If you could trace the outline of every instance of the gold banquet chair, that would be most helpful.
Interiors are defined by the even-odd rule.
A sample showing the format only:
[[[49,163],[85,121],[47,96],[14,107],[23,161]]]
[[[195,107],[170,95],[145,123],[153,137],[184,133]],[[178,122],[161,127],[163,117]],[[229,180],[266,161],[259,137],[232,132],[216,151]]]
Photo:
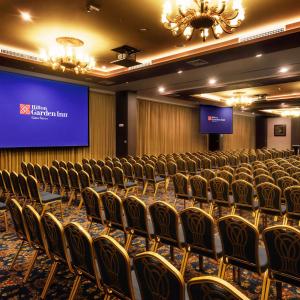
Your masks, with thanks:
[[[167,182],[166,178],[163,178],[159,176],[156,176],[155,172],[155,168],[150,164],[146,164],[145,167],[145,176],[146,178],[144,187],[143,192],[143,196],[147,190],[148,184],[152,184],[154,188],[154,198],[156,195],[156,193],[160,184],[164,184],[165,186],[165,192],[167,192]]]
[[[285,189],[284,194],[286,201],[286,213],[284,217],[283,224],[287,225],[289,221],[293,221],[294,220],[298,221],[298,225],[300,221],[300,187],[299,185],[297,186],[292,186]]]
[[[127,196],[130,191],[135,192],[137,187],[137,183],[134,181],[130,181],[125,179],[124,171],[120,168],[118,167],[114,167],[113,169],[113,173],[115,181],[116,188],[115,193],[119,189],[126,191],[124,197],[128,197]]]
[[[62,197],[66,197],[68,199],[71,192],[71,186],[69,177],[68,173],[66,169],[60,167],[58,170],[58,172],[61,184],[61,193]]]
[[[141,299],[144,300],[154,299],[175,300],[185,300],[185,288],[183,276],[181,274],[177,269],[164,258],[158,254],[149,251],[149,252],[140,253],[133,258],[133,264],[141,294]]]
[[[186,200],[193,200],[193,197],[189,189],[188,179],[189,178],[181,173],[177,173],[174,177],[173,175],[173,181],[175,196],[174,206],[176,207],[176,203],[177,199],[182,200],[184,200],[184,209],[186,206]]]
[[[190,279],[187,283],[187,290],[190,300],[209,299],[214,300],[212,299],[223,300],[251,300],[247,297],[232,285],[228,282],[220,278],[212,276],[203,276],[201,277],[197,277]]]
[[[211,195],[208,191],[208,183],[206,179],[199,175],[195,175],[190,178],[190,182],[193,200],[193,207],[196,203],[200,203],[200,208],[202,208],[202,204],[208,204],[209,208],[209,212],[211,215],[212,211],[212,206]]]
[[[78,172],[74,169],[72,169],[68,171],[69,179],[70,179],[71,193],[69,199],[68,205],[69,207],[72,203],[72,202],[76,200],[78,195],[80,195],[80,204],[82,200],[81,197],[81,187]]]
[[[122,299],[135,300],[135,298],[132,280],[131,272],[130,259],[128,254],[126,250],[116,241],[112,237],[105,235],[103,235],[98,237],[93,241],[95,257],[96,261],[98,264],[101,277],[101,283],[104,287],[105,296],[104,299],[106,300],[115,299],[115,297]]]

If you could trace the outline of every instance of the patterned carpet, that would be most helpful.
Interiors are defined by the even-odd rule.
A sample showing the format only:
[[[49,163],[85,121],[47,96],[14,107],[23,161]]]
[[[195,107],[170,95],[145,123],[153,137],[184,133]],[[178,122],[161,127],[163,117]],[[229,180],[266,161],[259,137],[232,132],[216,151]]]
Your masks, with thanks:
[[[13,270],[8,270],[11,262],[18,248],[20,242],[17,238],[11,223],[9,231],[4,233],[4,224],[0,222],[0,299],[38,299],[43,289],[46,277],[48,274],[50,262],[46,256],[39,257],[27,283],[23,285],[22,281],[25,271],[29,263],[32,253],[31,249],[27,247],[21,252]],[[242,269],[242,282],[241,287],[233,281],[231,268],[227,270],[226,279],[234,285],[251,299],[259,299],[261,291],[262,279],[260,276]],[[69,294],[74,280],[73,275],[65,268],[60,268],[57,275],[48,291],[47,299],[68,299]],[[195,255],[190,257],[185,275],[185,280],[198,276],[211,274],[216,276],[218,265],[212,260],[208,259],[204,259],[204,273],[197,272],[198,263],[198,259]],[[87,230],[89,222],[87,222],[84,208],[79,211],[73,206],[69,208],[64,201],[64,224],[74,220],[84,226]],[[78,299],[102,299],[104,295],[100,295],[93,284],[88,281],[83,281],[77,296]],[[283,299],[300,299],[300,289],[285,285],[283,287]],[[129,253],[131,257],[138,253],[145,251],[145,244],[144,239],[138,238],[134,240]],[[162,200],[174,203],[174,194],[171,186],[167,195],[163,190],[159,191],[156,198]],[[174,265],[179,269],[182,255],[180,250],[176,248]],[[97,237],[103,228],[101,225],[94,225],[90,231],[93,237]],[[171,262],[168,247],[161,247],[158,252]],[[123,233],[116,231],[110,234],[122,244],[124,244]],[[148,189],[149,193],[142,198],[148,206],[153,200],[152,191]],[[276,299],[276,291],[274,283],[270,291],[269,299]],[[183,204],[178,201],[176,205],[177,210],[183,210]]]

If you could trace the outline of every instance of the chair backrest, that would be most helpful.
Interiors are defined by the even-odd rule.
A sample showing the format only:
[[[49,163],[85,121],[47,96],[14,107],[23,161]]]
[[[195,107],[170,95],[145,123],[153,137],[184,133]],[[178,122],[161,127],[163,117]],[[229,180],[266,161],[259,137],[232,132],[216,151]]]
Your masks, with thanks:
[[[7,193],[7,189],[4,181],[2,171],[0,171],[0,189],[1,189],[3,193]]]
[[[96,191],[89,187],[87,187],[82,190],[81,194],[84,201],[85,206],[87,215],[92,221],[96,220],[99,223],[103,224],[103,222],[101,214],[101,201],[99,195]]]
[[[167,172],[167,169],[165,161],[161,160],[158,160],[156,163],[156,167],[158,175],[162,176],[166,176]]]
[[[134,268],[141,293],[142,300],[162,299],[167,300],[184,300],[185,296],[184,284],[184,280],[180,272],[170,263],[164,258],[158,254],[148,251],[150,252],[146,252],[138,254],[133,258],[133,262]]]
[[[273,179],[274,178],[268,175],[262,174],[260,175],[259,175],[254,178],[255,184],[256,186],[262,183],[267,182],[275,184],[275,180]]]
[[[50,173],[48,166],[44,165],[42,167],[43,176],[46,184],[49,184],[47,185],[52,186],[53,182],[52,184],[52,181]]]
[[[23,174],[21,172],[18,176],[18,180],[19,182],[22,195],[25,199],[29,199],[30,197],[30,193],[27,181],[27,177]]]
[[[186,161],[180,158],[179,157],[176,161],[177,167],[177,172],[186,172],[187,168],[187,166]]]
[[[188,195],[188,177],[180,173],[178,173],[174,176],[173,177],[173,181],[175,192],[175,197],[186,196]]]
[[[56,167],[58,169],[60,167],[59,162],[60,161],[54,160],[52,161],[52,165]]]
[[[254,170],[253,173],[253,174],[255,177],[261,175],[266,175],[270,176],[269,170],[268,172],[266,169],[262,168],[258,168]]]
[[[60,167],[58,170],[59,175],[61,184],[63,188],[67,189],[68,190],[72,189],[71,188],[68,172],[66,169]],[[70,168],[69,170],[71,170]]]
[[[109,191],[102,195],[102,202],[104,210],[106,223],[112,227],[123,230],[125,229],[125,224],[123,218],[124,213],[123,212],[123,205],[122,201],[120,197],[114,193],[110,191]]]
[[[103,167],[105,164],[106,163],[102,160],[97,160],[97,164],[101,167]]]
[[[106,184],[110,186],[113,186],[114,184],[113,174],[112,169],[108,166],[106,165],[102,167],[102,172],[105,185]]]
[[[28,176],[29,175],[26,162],[22,161],[21,164],[22,173],[26,176]]]
[[[229,172],[225,170],[221,170],[217,172],[217,176],[224,179],[229,183],[229,186],[230,188],[233,180],[233,175]]]
[[[21,188],[19,183],[18,174],[15,172],[11,172],[10,175],[10,177],[12,185],[13,191],[15,196],[20,197],[22,196],[22,193]]]
[[[36,177],[39,183],[44,184],[45,180],[44,179],[43,173],[40,165],[39,164],[35,164],[34,167]]]
[[[196,175],[197,171],[197,165],[195,161],[191,159],[188,159],[186,163],[187,167],[187,169],[188,173],[192,175]]]
[[[260,273],[259,266],[259,253],[258,249],[259,245],[259,233],[257,228],[252,224],[248,221],[239,216],[233,215],[229,215],[219,219],[218,223],[218,227],[222,244],[223,257],[227,259],[231,264],[238,265],[243,268],[249,269]]]
[[[144,237],[150,237],[148,226],[147,217],[147,208],[145,203],[136,197],[134,196],[130,196],[123,200],[123,205],[126,217],[128,227],[131,231],[132,229],[136,235],[140,235]]]
[[[300,286],[300,259],[299,255],[300,251],[300,231],[297,229],[290,226],[278,225],[267,228],[263,231],[262,235],[266,249],[267,254],[269,263],[269,268],[270,276],[276,280],[283,281],[289,284]]]
[[[201,163],[203,168],[206,169],[210,169],[212,168],[212,164],[211,160],[205,157],[201,158]]]
[[[207,180],[208,184],[210,180],[216,177],[216,176],[215,172],[209,169],[203,169],[202,171],[201,169],[200,175]]]
[[[92,158],[92,159],[89,160],[89,164],[92,166],[98,163],[97,162],[96,160]]]
[[[162,201],[156,201],[149,206],[149,210],[153,226],[154,231],[154,235],[159,238],[161,242],[166,244],[171,245],[178,247],[179,243],[179,232],[178,234],[179,226],[179,217],[177,212],[174,207],[167,203]]]
[[[90,179],[89,175],[86,171],[82,170],[78,173],[81,189],[83,189],[89,187],[90,187],[91,183],[90,184]]]
[[[134,170],[132,164],[127,161],[125,163],[124,161],[122,168],[123,166],[123,169],[125,177],[126,177],[131,180],[134,180]]]
[[[276,183],[278,179],[285,176],[289,176],[289,173],[286,172],[282,170],[279,170],[272,172],[272,176],[275,180]]]
[[[82,170],[83,169],[82,164],[78,163],[80,162],[75,162],[74,165],[75,170],[78,172]]]
[[[3,180],[8,193],[12,194],[14,193],[12,184],[10,176],[10,174],[7,170],[3,170],[2,173]]]
[[[286,188],[293,186],[299,185],[299,182],[295,179],[293,177],[287,176],[286,176],[279,178],[277,181],[277,185],[281,188],[282,194],[283,196],[284,194],[284,192]]]
[[[53,185],[54,185],[58,188],[60,188],[61,185],[58,170],[55,166],[51,166],[49,171],[50,171],[51,180]]]
[[[292,186],[285,189],[284,194],[286,200],[286,204],[287,214],[289,218],[291,218],[300,219],[300,187],[299,185],[297,186]]]
[[[125,178],[124,173],[122,169],[118,167],[114,167],[113,170],[113,177],[114,175],[115,184],[119,186],[124,187],[125,183]]]
[[[70,169],[68,173],[69,175],[71,187],[72,189],[79,190],[81,189],[80,183],[79,176],[77,171],[73,169]]]
[[[95,257],[92,238],[88,232],[79,224],[74,222],[70,222],[64,227],[64,231],[68,247],[71,260],[71,264],[75,271],[75,272],[84,274],[88,277],[92,279],[97,278],[95,272]]]
[[[280,188],[274,184],[267,182],[259,184],[256,188],[259,202],[259,206],[261,209],[263,211],[272,213],[273,212],[281,215],[281,195],[282,193]]]
[[[170,176],[172,176],[176,174],[177,172],[177,164],[173,161],[168,161],[166,165],[167,167],[169,177]]]
[[[141,163],[137,163],[133,165],[135,176],[136,179],[144,179],[144,172],[143,165],[139,164]]]
[[[190,300],[199,300],[197,299],[211,300],[215,299],[222,300],[251,300],[241,293],[241,292],[228,282],[220,278],[211,276],[203,276],[201,277],[197,277],[190,279],[187,283],[187,290]]]
[[[123,299],[129,299],[134,300],[134,292],[132,282],[130,260],[129,256],[126,250],[116,241],[112,237],[105,235],[103,235],[94,239],[94,251],[97,263],[98,263],[101,276],[101,281],[105,288],[110,291],[113,295],[117,296]]]
[[[299,181],[300,183],[300,172],[297,172],[293,174],[292,177]]]
[[[36,175],[35,174],[34,165],[31,163],[27,163],[27,168],[29,175],[31,175],[35,177]]]
[[[154,181],[155,181],[155,170],[154,166],[150,165],[152,164],[147,163],[145,166],[145,175],[147,179],[147,180]]]
[[[37,180],[31,175],[30,174],[27,178],[27,181],[30,194],[32,202],[36,202],[41,204],[42,202],[40,195],[38,184]]]
[[[41,218],[40,216],[34,208],[30,205],[26,205],[22,210],[23,218],[27,234],[28,239],[31,246],[36,249],[44,249],[44,242],[42,233],[41,228]],[[33,178],[33,176],[29,175],[28,178],[31,177]]]
[[[89,160],[85,158],[82,158],[82,164],[90,163],[89,162]]]
[[[67,164],[67,170],[69,170],[73,168],[74,168],[74,164],[72,162],[68,161]]]
[[[190,177],[190,183],[192,192],[192,196],[197,200],[200,201],[202,200],[206,202],[208,201],[208,183],[206,179],[201,176],[197,175]]]
[[[93,174],[94,178],[94,181],[98,184],[103,184],[103,180],[101,167],[97,164],[93,164],[92,167]]]
[[[27,240],[27,236],[23,218],[22,208],[16,199],[8,199],[8,200],[6,204],[7,208],[9,211],[14,225],[15,231],[19,238],[23,240]]]
[[[237,180],[232,183],[232,191],[235,204],[239,207],[245,207],[252,208],[254,204],[254,189],[253,185],[248,182],[244,180]]]
[[[251,184],[253,184],[254,179],[253,178],[252,176],[246,173],[240,172],[242,173],[239,173],[234,176],[234,180],[244,180]]]
[[[220,168],[222,169],[220,170],[224,170],[232,174],[233,176],[234,172],[234,169],[231,167],[227,165],[226,165]]]
[[[89,163],[85,163],[84,165],[83,163],[83,170],[88,173],[89,177],[92,182],[94,181],[94,177],[92,168],[90,164]]]
[[[67,263],[67,246],[65,238],[63,226],[53,214],[46,212],[41,218],[41,223],[43,231],[45,237],[47,254],[54,260],[59,259]]]
[[[185,239],[186,244],[191,247],[191,251],[206,256],[217,259],[214,233],[215,229],[213,217],[200,208],[194,207],[190,207],[180,212],[180,217],[183,231]]]
[[[209,183],[211,191],[213,201],[217,202],[226,203],[228,202],[229,194],[229,183],[224,179],[220,177],[216,177],[216,178],[211,179]]]
[[[114,167],[114,163],[110,160],[106,160],[105,165],[111,168],[112,169]],[[116,161],[117,162],[119,163],[120,162]]]

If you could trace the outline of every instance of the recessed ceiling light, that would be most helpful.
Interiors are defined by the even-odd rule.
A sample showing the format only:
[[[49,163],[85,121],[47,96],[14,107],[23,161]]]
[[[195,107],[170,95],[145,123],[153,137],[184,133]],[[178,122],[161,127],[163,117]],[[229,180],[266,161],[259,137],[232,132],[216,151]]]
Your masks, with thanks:
[[[262,53],[258,53],[256,56],[257,58],[262,57]]]
[[[208,83],[211,85],[213,85],[217,83],[217,79],[213,78],[209,79]]]
[[[165,87],[161,86],[158,88],[158,92],[160,93],[164,93],[165,91]]]
[[[182,74],[184,72],[182,70],[178,70],[177,72],[178,74]]]
[[[26,12],[22,12],[22,10],[20,13],[21,17],[25,22],[29,22],[32,21],[32,17],[31,17],[30,13]]]
[[[287,67],[281,67],[279,70],[280,73],[287,73],[289,70],[289,68]]]
[[[252,112],[252,115],[255,115],[255,112]]]
[[[106,66],[104,66],[100,67],[104,70],[106,69]]]
[[[150,30],[147,28],[140,28],[139,31],[144,32]]]

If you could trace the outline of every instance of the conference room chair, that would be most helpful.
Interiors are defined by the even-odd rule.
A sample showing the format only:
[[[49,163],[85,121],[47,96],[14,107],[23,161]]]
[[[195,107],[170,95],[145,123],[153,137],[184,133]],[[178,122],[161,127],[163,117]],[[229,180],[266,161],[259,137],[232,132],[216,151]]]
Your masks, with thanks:
[[[62,266],[66,269],[72,270],[68,260],[68,251],[69,251],[64,232],[64,227],[53,214],[46,212],[41,218],[41,231],[44,237],[44,242],[45,248],[47,255],[51,261],[50,271],[49,272],[43,289],[40,298],[45,300],[49,288],[53,282],[59,266]]]
[[[56,204],[60,206],[61,217],[63,220],[63,211],[62,206],[61,195],[47,192],[40,192],[37,180],[32,176],[30,174],[27,178],[27,181],[31,199],[34,207],[37,204],[41,205],[42,209],[41,216],[45,212],[48,207],[53,204]]]
[[[70,295],[69,296],[69,300],[75,299],[79,289],[82,278],[86,279],[94,283],[97,287],[99,291],[102,290],[100,275],[97,268],[96,263],[96,257],[92,238],[88,232],[79,224],[75,222],[71,222],[64,227],[64,231],[69,251],[70,260],[70,264],[75,275],[75,278]]]
[[[77,162],[75,162],[74,165],[74,169],[78,172],[80,172],[83,168],[81,163]]]
[[[187,283],[187,291],[190,300],[208,299],[213,300],[211,299],[226,300],[250,300],[249,298],[228,282],[220,278],[212,276],[200,276],[202,277],[197,277],[190,279]]]
[[[191,176],[197,175],[197,165],[196,161],[195,161],[191,159],[187,159],[186,163],[187,169],[187,174]]]
[[[271,173],[273,178],[274,178],[276,185],[278,180],[278,179],[282,177],[289,176],[289,175],[290,174],[285,171],[281,170],[277,170],[277,171]]]
[[[135,181],[138,183],[141,183],[144,190],[144,186],[146,179],[144,172],[144,168],[143,165],[137,162],[133,165],[135,177]]]
[[[228,163],[230,167],[235,168],[237,168],[238,167],[240,163],[239,161],[239,157],[234,155],[230,155],[228,159]]]
[[[59,161],[57,160],[53,160],[52,163],[52,165],[58,169],[60,166],[59,165]]]
[[[36,178],[41,186],[44,191],[46,186],[46,185],[43,174],[41,166],[38,164],[34,164],[34,169],[36,177]]]
[[[101,160],[97,160],[97,165],[98,163],[99,167],[103,167],[105,165],[105,161]]]
[[[194,207],[190,207],[180,212],[179,214],[182,226],[184,237],[184,246],[186,250],[186,256],[184,257],[183,268],[181,271],[182,275],[184,275],[186,266],[188,262],[188,259],[191,253],[197,254],[199,261],[199,271],[203,271],[203,258],[206,257],[213,259],[217,262],[221,256],[222,252],[221,243],[218,233],[215,234],[215,222],[212,216],[203,210],[199,208]]]
[[[45,254],[45,249],[44,245],[43,234],[41,230],[41,217],[34,208],[30,205],[26,205],[22,210],[22,212],[25,228],[27,234],[27,238],[30,246],[33,250],[33,255],[25,273],[23,280],[23,284],[27,282],[33,269],[35,263],[38,256]],[[29,175],[28,178],[34,178],[33,176]]]
[[[82,161],[82,165],[90,162],[89,161],[87,158],[82,158],[81,163]]]
[[[114,160],[112,169],[115,167],[122,168],[123,166],[121,162],[119,161],[115,161]]]
[[[134,169],[132,164],[128,161],[123,163],[122,168],[124,172],[124,174],[127,180],[132,182],[135,181]]]
[[[259,167],[261,168],[257,168],[253,170],[253,176],[256,177],[260,175],[265,175],[269,176],[271,175],[269,171],[266,169]]]
[[[49,166],[43,165],[42,167],[42,171],[45,184],[44,192],[48,191],[52,192],[53,186],[52,180],[49,168],[47,167]]]
[[[297,221],[299,226],[300,222],[300,186],[298,185],[296,186],[292,186],[285,189],[284,194],[286,202],[286,214],[284,215],[283,224],[287,225],[289,221]]]
[[[177,200],[184,200],[184,209],[186,206],[186,200],[193,200],[193,197],[191,191],[189,190],[188,177],[182,174],[182,173],[178,173],[173,176],[173,181],[175,197],[174,205],[176,208],[176,204]]]
[[[235,174],[244,173],[248,174],[248,175],[252,176],[252,170],[247,169],[249,168],[243,167],[239,167],[235,170]]]
[[[262,183],[267,182],[275,184],[275,182],[274,178],[268,175],[262,174],[260,175],[259,175],[255,177],[254,176],[254,181],[256,186]]]
[[[21,163],[21,167],[22,173],[26,176],[28,176],[29,175],[27,167],[27,163],[23,161]]]
[[[233,176],[235,172],[235,170],[233,168],[227,165],[224,166],[220,168],[220,170],[224,170],[232,174]]]
[[[263,240],[267,251],[269,266],[265,275],[263,293],[261,299],[265,300],[269,299],[269,295],[270,285],[272,281],[276,281],[277,291],[277,299],[282,299],[282,283],[288,284],[292,286],[300,287],[300,267],[299,263],[300,243],[300,231],[297,229],[290,226],[281,225],[277,225],[265,229],[262,234]]]
[[[127,251],[129,247],[132,239],[131,237],[132,232],[128,232],[125,220],[125,215],[124,211],[123,202],[119,196],[110,191],[104,193],[101,199],[105,217],[105,228],[103,232],[108,236],[112,230],[121,230],[124,234],[124,247]]]
[[[201,169],[200,175],[207,180],[208,184],[210,180],[216,177],[216,174],[213,170],[209,169],[203,169],[202,171]]]
[[[205,157],[202,157],[201,160],[201,164],[203,169],[211,169],[212,167],[212,161],[209,159]]]
[[[27,166],[28,174],[34,177],[36,177],[35,170],[34,169],[34,165],[33,164],[29,162],[28,164],[27,162]]]
[[[227,160],[225,156],[219,156],[217,159],[217,165],[219,168],[223,167],[227,164]]]
[[[137,161],[133,158],[129,158],[128,160],[128,164],[129,163],[133,166],[136,162]]]
[[[115,166],[113,161],[109,160],[106,160],[105,162],[105,166],[107,166],[112,169],[113,169],[114,165]],[[122,164],[118,161],[115,161],[115,163],[119,163],[120,165]]]
[[[146,176],[143,192],[142,194],[144,195],[146,191],[149,184],[153,185],[154,191],[154,196],[155,198],[159,185],[160,185],[164,184],[165,190],[166,193],[167,191],[167,182],[166,178],[163,178],[159,176],[156,176],[155,172],[155,168],[150,164],[146,164],[145,167],[145,178]]]
[[[53,166],[51,166],[49,170],[50,172],[51,179],[52,185],[52,193],[62,194],[61,193],[61,183],[59,173],[57,168]],[[65,167],[64,169],[66,169]]]
[[[229,191],[231,194],[232,189],[231,184],[232,186],[233,179],[233,175],[229,172],[225,170],[220,170],[216,172],[217,177],[218,177],[222,178],[228,182],[229,186]]]
[[[123,164],[129,161],[124,157],[119,160],[121,164]]]
[[[226,268],[229,266],[238,267],[238,283],[241,283],[240,269],[245,269],[261,276],[266,272],[268,265],[268,261],[265,247],[259,245],[259,233],[258,228],[242,217],[234,215],[228,215],[219,219],[217,224],[222,244],[222,257],[219,266],[219,275],[223,280],[225,277]]]
[[[185,160],[181,158],[179,158],[176,160],[177,168],[177,173],[187,174],[188,173],[187,170],[187,164]]]
[[[67,169],[67,163],[65,161],[61,160],[59,163],[59,167],[61,167],[65,169]]]
[[[116,188],[115,180],[114,179],[112,170],[113,169],[106,165],[102,167],[102,172],[104,183],[107,187],[112,189],[114,191]]]
[[[171,160],[169,160],[169,162],[168,160],[166,164],[168,175],[168,177],[171,178],[177,173],[177,165],[175,161]]]
[[[276,164],[274,165],[268,166],[268,168],[271,174],[272,173],[273,173],[277,171],[283,171],[285,170],[284,167],[280,166]]]
[[[280,188],[282,192],[282,197],[284,201],[284,193],[285,189],[292,186],[296,186],[299,185],[299,182],[295,179],[293,177],[287,176],[286,176],[279,178],[277,181],[277,186],[280,187]]]
[[[15,172],[11,172],[10,175],[11,182],[12,186],[13,194],[14,192],[13,197],[19,201],[24,201],[24,198],[21,189],[19,181],[18,174]]]
[[[84,165],[83,163],[83,170],[87,173],[88,173],[90,181],[92,182],[90,183],[94,183],[95,182],[93,170],[90,164],[89,163],[85,163]]]
[[[92,166],[96,164],[97,164],[97,160],[93,158],[92,157],[89,161],[89,164]]]
[[[148,159],[149,160],[145,161],[145,165],[149,164],[150,165],[155,169],[156,165],[156,161],[155,161]]]
[[[246,168],[252,172],[253,168],[252,170],[252,165],[249,163],[241,163],[240,166],[242,168]]]
[[[159,160],[161,159],[157,160],[156,165],[156,169],[158,176],[163,177],[161,178],[166,178],[168,177],[167,168],[166,162],[163,160]]]
[[[170,247],[170,252],[171,260],[174,261],[174,247],[182,251],[183,257],[180,269],[181,273],[185,268],[187,252],[184,246],[183,242],[180,238],[179,231],[179,216],[175,208],[169,204],[165,202],[161,201],[153,202],[149,207],[149,211],[151,218],[153,226],[153,232],[154,243],[152,247],[152,252],[157,252],[158,249],[162,244]]]
[[[150,225],[149,224],[147,214],[147,207],[145,203],[141,200],[135,196],[129,196],[123,200],[123,205],[127,223],[127,231],[131,233],[131,239],[134,239],[136,237],[141,237],[145,239],[145,244],[146,250],[149,250],[149,246],[151,239]],[[128,246],[128,250],[131,245],[131,241],[128,241],[129,245]]]
[[[72,162],[68,161],[67,164],[67,169],[65,170],[69,170],[74,168],[74,164]]]
[[[70,206],[74,200],[75,201],[77,198],[79,194],[80,196],[80,202],[82,201],[81,196],[81,186],[79,177],[78,172],[74,169],[72,169],[68,171],[68,173],[70,181],[71,189],[71,193],[69,199],[68,206]]]
[[[292,165],[292,167],[291,165],[288,169],[287,167],[286,170],[290,175],[290,176],[294,176],[292,175],[298,172],[300,172],[300,168]]]
[[[253,176],[250,175],[246,173],[240,172],[242,173],[235,174],[233,179],[234,181],[239,180],[244,180],[251,184],[255,183],[254,182],[254,180]]]
[[[71,186],[69,177],[68,172],[66,169],[60,167],[58,170],[59,178],[61,185],[61,190],[60,188],[61,195],[62,197],[66,197],[68,199],[71,192]]]
[[[2,178],[4,185],[2,183],[2,185],[4,188],[4,196],[3,194],[5,201],[6,199],[11,197],[14,196],[14,192],[13,187],[11,180],[10,174],[7,170],[3,170],[2,173]]]
[[[193,206],[197,203],[199,203],[201,209],[203,205],[203,204],[207,204],[209,208],[209,213],[213,212],[212,211],[212,206],[211,195],[208,191],[208,184],[207,180],[203,177],[199,175],[195,175],[190,178],[191,194],[193,198]]]
[[[18,179],[21,191],[22,197],[24,201],[23,202],[23,208],[27,203],[29,201],[31,201],[30,193],[29,188],[27,182],[27,177],[22,173],[21,172],[18,176]]]
[[[124,172],[121,168],[117,167],[114,167],[113,170],[113,174],[115,182],[116,187],[115,192],[119,191],[117,190],[119,189],[124,190],[125,194],[124,197],[127,197],[129,192],[135,192],[137,187],[137,183],[134,181],[132,181],[126,180]]]
[[[18,238],[21,242],[18,246],[18,249],[13,259],[9,268],[9,270],[12,270],[14,266],[21,251],[22,251],[25,244],[29,245],[27,234],[25,227],[22,211],[22,207],[16,199],[9,199],[7,202],[7,208],[10,213],[11,218],[14,228],[16,234]]]
[[[233,206],[234,208],[232,211],[233,214],[236,214],[238,209],[240,212],[244,211],[251,212],[254,217],[254,222],[253,222],[255,226],[258,226],[258,218],[257,220],[259,210],[258,209],[258,203],[255,198],[254,195],[255,191],[253,185],[250,183],[244,180],[237,180],[232,183],[232,190],[234,202]]]
[[[232,210],[234,202],[233,203],[233,198],[229,196],[229,183],[224,179],[220,177],[217,177],[210,180],[209,183],[212,199],[213,206],[212,211],[212,215],[213,213],[214,208],[218,208],[219,212],[219,217],[221,217],[222,213],[222,207],[224,207],[228,208]]]
[[[99,268],[101,280],[101,284],[104,288],[105,295],[104,299],[108,300],[117,298],[118,299],[136,300],[133,284],[131,268],[130,262],[130,258],[126,250],[116,241],[112,237],[105,235],[103,235],[96,238],[93,242],[95,258]]]
[[[169,262],[165,258],[158,254],[149,251],[143,253],[137,254],[133,259],[133,264],[138,283],[141,296],[142,300],[156,299],[173,300],[185,300],[185,286],[184,279],[180,272]]]
[[[94,179],[95,185],[104,185],[103,177],[101,168],[98,164],[94,164],[93,166],[92,164],[92,168]]]

